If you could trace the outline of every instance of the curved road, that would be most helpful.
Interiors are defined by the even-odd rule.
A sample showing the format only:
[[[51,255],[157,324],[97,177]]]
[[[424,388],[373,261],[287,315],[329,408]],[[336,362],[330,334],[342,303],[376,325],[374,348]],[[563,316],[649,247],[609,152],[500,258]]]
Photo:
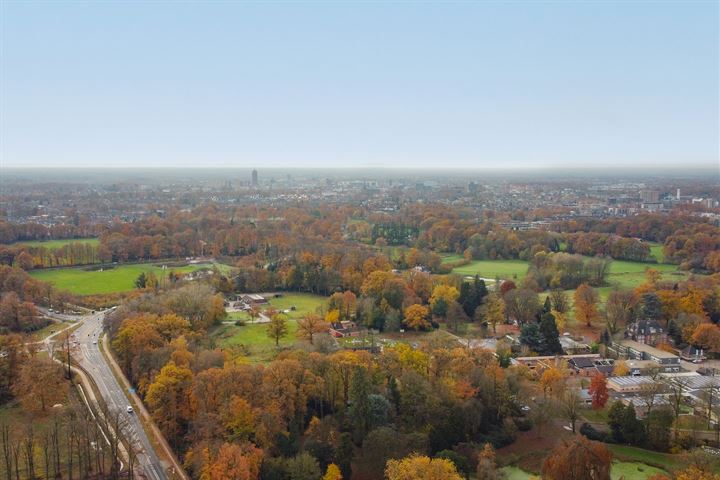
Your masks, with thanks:
[[[79,317],[57,316],[65,320],[74,319],[81,323],[80,327],[74,332],[74,338],[79,344],[76,348],[75,360],[91,375],[110,411],[119,411],[125,418],[125,425],[124,433],[136,455],[136,464],[140,466],[146,478],[152,480],[164,480],[169,478],[150,442],[137,415],[133,413],[127,413],[128,400],[123,388],[117,381],[99,348],[98,341],[102,334],[103,312]]]

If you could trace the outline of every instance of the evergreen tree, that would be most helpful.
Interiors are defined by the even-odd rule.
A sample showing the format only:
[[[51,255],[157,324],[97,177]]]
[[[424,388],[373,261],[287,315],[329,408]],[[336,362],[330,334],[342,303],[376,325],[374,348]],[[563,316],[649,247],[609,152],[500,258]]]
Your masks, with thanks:
[[[351,382],[349,393],[350,406],[349,413],[353,427],[353,436],[356,443],[361,444],[371,425],[372,411],[370,400],[371,387],[370,380],[367,370],[363,367],[357,366],[354,371]]]
[[[678,346],[683,343],[682,338],[682,333],[675,320],[670,320],[667,331],[668,337],[672,339],[675,345]]]
[[[556,325],[554,316],[549,312],[542,314],[539,328],[539,332],[542,337],[542,349],[544,354],[549,355],[562,353],[562,347],[559,341],[559,332]]]
[[[643,443],[646,437],[643,423],[638,419],[633,405],[629,404],[625,409],[622,418],[622,431],[625,442],[632,445],[638,445]]]
[[[394,376],[390,376],[388,383],[388,398],[393,406],[396,414],[399,413],[401,397],[397,382]]]
[[[643,315],[646,319],[653,320],[660,320],[662,313],[662,306],[659,298],[656,293],[651,292],[649,293],[645,293],[642,297],[642,311]]]
[[[134,283],[135,287],[141,289],[146,287],[147,278],[145,273],[143,271],[136,279]]]
[[[538,324],[534,323],[528,323],[522,326],[520,336],[520,342],[525,345],[526,345],[532,350],[536,352],[541,352],[543,347],[543,337],[539,329]]]
[[[625,414],[625,407],[618,399],[611,407],[608,413],[608,424],[611,430],[613,439],[619,443],[624,443],[623,429]]]
[[[545,301],[543,306],[542,313],[543,315],[546,314],[550,313],[552,309],[552,306],[551,301],[549,296],[545,298]]]

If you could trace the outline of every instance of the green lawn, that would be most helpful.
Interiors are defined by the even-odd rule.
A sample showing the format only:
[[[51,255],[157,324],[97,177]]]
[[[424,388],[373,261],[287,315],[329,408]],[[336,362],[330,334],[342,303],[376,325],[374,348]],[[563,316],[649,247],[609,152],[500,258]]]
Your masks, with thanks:
[[[507,466],[499,469],[499,470],[503,475],[503,480],[528,480],[532,478],[539,478],[517,467],[513,466]]]
[[[647,242],[650,247],[651,256],[655,258],[658,262],[664,262],[663,245],[655,242]]]
[[[52,250],[60,248],[68,244],[73,243],[85,243],[93,245],[99,245],[99,238],[79,238],[77,239],[50,240],[42,241],[22,241],[14,243],[13,245],[23,245],[31,247],[44,247]]]
[[[627,462],[613,461],[611,472],[611,476],[612,480],[617,480],[621,479],[628,480],[644,480],[655,474],[663,474],[667,475],[667,471],[639,462]]]
[[[528,267],[528,262],[521,260],[475,260],[466,265],[453,269],[452,273],[468,276],[480,275],[481,277],[492,279],[499,277],[502,279],[511,279],[515,278],[522,279],[526,274]]]
[[[287,313],[288,317],[295,319],[300,318],[309,313],[315,313],[319,307],[327,301],[327,297],[308,293],[282,293],[281,297],[269,299],[270,305],[279,310],[287,310],[294,306],[296,309]]]
[[[52,283],[57,289],[66,290],[78,295],[84,295],[103,294],[129,291],[134,289],[134,282],[141,273],[153,272],[158,278],[162,278],[172,271],[179,273],[186,273],[213,266],[210,264],[199,264],[163,269],[160,263],[156,264],[146,263],[148,264],[130,264],[118,265],[113,268],[102,270],[89,270],[85,267],[77,268],[67,268],[36,270],[29,272],[32,277]]]
[[[675,455],[652,451],[630,446],[611,444],[605,444],[613,453],[616,459],[628,462],[637,462],[648,463],[660,467],[667,470],[671,470],[677,468],[682,468],[684,465],[681,455]]]
[[[242,348],[246,357],[253,362],[262,363],[271,361],[275,356],[278,351],[273,340],[267,334],[267,324],[252,324],[248,323],[244,326],[238,326],[225,324],[220,326],[213,330],[211,334],[220,348],[237,347]],[[288,335],[281,339],[279,343],[280,349],[285,348],[290,348],[298,341],[296,336],[297,328],[297,321],[290,319],[288,322]]]
[[[464,260],[464,256],[454,253],[443,253],[442,255],[441,253],[442,263],[445,264],[449,264],[459,262]]]
[[[614,461],[611,472],[611,476],[612,480],[618,480],[623,477],[626,480],[644,480],[656,473],[667,474],[667,471],[639,462],[626,462]],[[531,474],[515,466],[507,466],[498,470],[503,473],[506,480],[527,480],[538,477]]]

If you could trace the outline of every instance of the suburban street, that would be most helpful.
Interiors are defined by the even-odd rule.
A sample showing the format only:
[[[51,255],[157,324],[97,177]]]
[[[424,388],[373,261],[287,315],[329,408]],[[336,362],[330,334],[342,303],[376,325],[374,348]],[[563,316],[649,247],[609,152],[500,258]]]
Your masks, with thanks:
[[[153,480],[161,480],[169,478],[149,440],[136,413],[128,413],[126,410],[129,403],[122,386],[117,380],[99,348],[99,341],[102,334],[102,324],[104,312],[89,315],[74,317],[81,325],[74,333],[74,340],[80,344],[75,346],[74,358],[92,377],[108,407],[111,412],[120,412],[124,418],[125,426],[124,433],[136,455],[137,462],[146,478]],[[68,316],[63,316],[63,320],[69,320]]]

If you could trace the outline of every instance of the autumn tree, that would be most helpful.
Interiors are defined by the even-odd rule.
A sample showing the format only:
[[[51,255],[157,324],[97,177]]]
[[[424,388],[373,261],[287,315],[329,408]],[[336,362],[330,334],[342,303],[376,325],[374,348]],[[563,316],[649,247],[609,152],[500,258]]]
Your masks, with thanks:
[[[575,389],[567,390],[560,401],[561,403],[561,410],[567,420],[570,422],[572,431],[574,434],[576,430],[576,423],[580,415],[580,401],[581,401],[579,392]]]
[[[446,459],[438,458],[432,459],[426,456],[414,455],[398,460],[389,460],[386,467],[385,476],[387,480],[462,480],[461,476],[452,462]]]
[[[145,401],[153,418],[170,442],[177,446],[187,426],[191,413],[190,408],[189,389],[191,385],[193,376],[192,372],[189,368],[178,366],[172,360],[163,367],[147,390]]]
[[[13,387],[13,392],[19,399],[24,409],[30,412],[46,413],[50,407],[65,400],[67,396],[68,386],[64,379],[63,371],[61,366],[48,358],[44,358],[36,355],[27,359],[20,368],[18,377]]]
[[[592,399],[592,408],[596,410],[602,409],[605,405],[609,397],[607,386],[607,380],[604,374],[598,371],[592,378],[588,391]]]
[[[242,444],[228,443],[224,443],[220,448],[216,456],[208,461],[201,473],[200,480],[258,480],[263,456],[263,451],[251,444],[247,443]]]
[[[484,303],[480,308],[481,318],[491,326],[495,335],[497,324],[503,323],[505,318],[505,303],[499,295],[495,293],[486,295]]]
[[[540,385],[543,391],[544,396],[546,397],[548,393],[558,396],[564,391],[565,383],[565,378],[562,371],[558,368],[553,367],[545,369],[540,379]]]
[[[407,327],[416,330],[428,330],[431,326],[428,320],[429,311],[427,307],[419,304],[415,304],[405,308],[404,313],[405,323]]]
[[[623,360],[617,360],[613,368],[613,372],[612,372],[614,376],[625,376],[629,375],[630,371],[630,370],[627,364],[628,363]]]
[[[526,289],[513,289],[504,294],[505,308],[506,314],[511,318],[516,320],[521,326],[534,321],[537,315],[540,310],[540,306],[538,296],[536,292]]]
[[[308,314],[297,321],[298,330],[297,331],[297,335],[301,338],[308,340],[310,344],[313,344],[314,334],[321,333],[327,331],[329,326],[319,315],[313,314]]]
[[[609,295],[605,306],[607,330],[613,335],[618,332],[621,328],[630,323],[635,319],[638,302],[635,293],[631,290],[612,290]]]
[[[446,313],[447,323],[453,332],[458,333],[461,327],[465,325],[469,321],[469,317],[466,315],[464,310],[461,305],[457,302],[452,302],[447,309],[447,315]]]
[[[277,346],[278,348],[280,339],[285,337],[289,332],[286,315],[279,313],[274,313],[270,318],[270,320],[267,325],[266,332],[268,336],[275,341],[276,348]]]
[[[495,451],[490,443],[485,443],[483,449],[478,456],[477,475],[477,480],[498,480],[498,474],[495,459]]]
[[[543,479],[552,480],[610,480],[610,474],[612,459],[612,453],[604,444],[592,441],[583,436],[575,436],[568,440],[564,440],[556,447],[552,451],[545,461],[542,468]]]
[[[696,465],[690,465],[685,469],[679,472],[675,476],[675,480],[720,480],[720,474],[714,473],[710,471],[702,469]]]
[[[691,339],[693,344],[712,352],[720,352],[720,326],[710,323],[700,323],[693,333]]]
[[[449,305],[456,301],[460,294],[456,288],[452,286],[444,284],[440,284],[435,287],[429,300],[432,312],[436,315],[445,316]]]
[[[343,480],[343,476],[339,467],[333,463],[332,463],[327,466],[326,472],[321,480]]]
[[[599,317],[597,306],[598,298],[597,292],[590,286],[586,283],[582,283],[576,290],[574,296],[575,315],[580,322],[584,322],[588,326],[592,326],[592,322]]]
[[[549,297],[551,301],[552,309],[564,314],[570,310],[570,304],[567,293],[561,289],[554,289],[550,291]]]
[[[252,304],[251,304],[249,309],[247,312],[251,319],[252,324],[253,323],[261,316],[262,310],[261,306],[258,304],[254,303]]]

